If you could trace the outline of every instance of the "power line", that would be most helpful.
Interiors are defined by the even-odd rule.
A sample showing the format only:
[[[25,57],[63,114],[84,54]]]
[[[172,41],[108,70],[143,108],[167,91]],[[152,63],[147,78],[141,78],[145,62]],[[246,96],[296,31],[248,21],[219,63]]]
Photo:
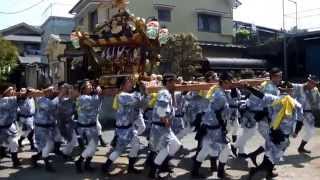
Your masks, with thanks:
[[[53,2],[55,3],[50,3],[42,13],[42,17],[46,12],[47,14],[47,11],[52,10],[53,7],[58,6],[66,6],[64,7],[68,6],[68,7],[73,5],[74,4],[61,3]]]
[[[313,14],[301,16],[298,16],[298,19],[310,18],[313,17],[320,16],[320,13],[316,13],[318,14]],[[285,15],[285,17],[290,18],[297,18],[295,16],[289,15]]]
[[[52,3],[55,5],[68,6],[73,6],[74,4],[63,3],[57,2]]]
[[[301,16],[298,18],[309,18],[317,16],[320,16],[320,14],[314,14],[312,15]]]
[[[314,8],[312,9],[307,9],[300,11],[298,11],[299,14],[303,14],[308,13],[314,11],[319,11],[320,9],[320,8]],[[291,13],[287,13],[287,15],[293,15],[297,13],[295,12],[289,12]]]
[[[39,5],[45,1],[47,0],[42,0],[28,7],[21,10],[10,12],[6,12],[0,11],[0,14],[5,14],[9,15],[22,13],[31,9]]]
[[[317,29],[320,29],[320,25],[319,27],[315,27],[307,28],[311,30]]]

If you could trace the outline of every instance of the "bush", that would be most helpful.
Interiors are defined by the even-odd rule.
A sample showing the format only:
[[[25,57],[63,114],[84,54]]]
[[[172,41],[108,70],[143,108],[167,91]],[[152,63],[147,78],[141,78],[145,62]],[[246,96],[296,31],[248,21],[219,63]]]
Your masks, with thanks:
[[[18,55],[18,51],[16,47],[10,42],[0,37],[0,82],[2,81],[6,81],[9,75],[12,70],[17,64]]]
[[[202,59],[202,49],[199,44],[197,39],[193,34],[189,33],[183,33],[179,34],[175,34],[170,37],[167,43],[161,50],[161,58],[166,60],[170,62],[171,66],[171,72],[173,72],[187,80],[195,73],[197,68],[194,64],[195,61]]]

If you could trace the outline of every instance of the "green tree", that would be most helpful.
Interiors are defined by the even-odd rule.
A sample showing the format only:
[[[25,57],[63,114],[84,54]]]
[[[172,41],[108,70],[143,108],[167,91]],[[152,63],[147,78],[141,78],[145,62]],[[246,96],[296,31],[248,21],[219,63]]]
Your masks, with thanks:
[[[18,55],[18,51],[16,47],[10,42],[0,37],[0,82],[3,81],[5,81],[12,70],[16,65],[17,63]]]
[[[200,63],[196,62],[202,59],[202,49],[199,44],[197,39],[193,34],[189,33],[182,33],[180,34],[175,34],[170,37],[166,45],[162,48],[161,49],[161,59],[163,59],[170,62],[171,64],[171,71],[176,73],[177,75],[182,76],[183,76],[183,78],[189,80],[196,71]]]
[[[239,29],[236,33],[236,39],[237,43],[244,44],[248,44],[250,40],[251,36],[251,34],[249,30],[241,28],[242,29]]]

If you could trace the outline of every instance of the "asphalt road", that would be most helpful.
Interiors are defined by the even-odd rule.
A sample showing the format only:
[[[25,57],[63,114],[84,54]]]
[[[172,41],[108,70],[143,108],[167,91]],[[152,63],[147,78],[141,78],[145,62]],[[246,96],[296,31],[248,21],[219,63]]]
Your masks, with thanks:
[[[109,147],[105,148],[99,147],[93,160],[93,165],[96,169],[95,172],[79,174],[76,173],[73,162],[69,162],[65,163],[60,157],[54,157],[53,160],[56,173],[49,173],[45,171],[43,167],[35,169],[30,166],[30,158],[33,153],[27,151],[29,147],[27,144],[23,149],[25,151],[19,154],[19,156],[22,160],[23,166],[19,169],[11,169],[12,165],[10,159],[5,158],[0,161],[0,179],[25,180],[65,180],[90,179],[95,180],[106,179],[127,180],[131,180],[134,178],[141,180],[147,179],[147,171],[140,175],[126,175],[126,169],[128,161],[125,153],[115,164],[111,176],[108,176],[100,172],[100,166],[106,159],[106,154],[109,150]],[[291,139],[291,144],[285,155],[284,159],[276,169],[280,176],[275,180],[320,180],[320,128],[317,134],[307,146],[307,148],[312,150],[312,155],[301,155],[296,152],[300,142],[300,138],[295,139]],[[175,173],[169,176],[166,176],[166,179],[175,179],[180,180],[191,179],[189,172],[192,166],[192,158],[195,152],[194,134],[191,134],[183,139],[183,144],[187,151],[180,153],[178,157],[173,160],[173,164],[176,165]],[[251,163],[243,159],[238,159],[230,158],[227,166],[226,166],[228,174],[232,175],[232,179],[247,179],[248,169],[253,166]],[[260,136],[256,136],[252,138],[246,151],[250,152],[257,148],[262,142]],[[201,172],[207,175],[209,179],[217,179],[216,173],[210,173],[209,168],[209,161],[206,161],[203,165]],[[141,153],[137,168],[144,169],[145,154]],[[113,135],[113,131],[104,131],[104,137],[109,143]],[[146,144],[146,140],[143,140],[142,144]],[[260,156],[258,161],[261,161],[262,156]],[[79,152],[75,152],[75,156],[80,153]],[[259,180],[259,177],[254,178]]]

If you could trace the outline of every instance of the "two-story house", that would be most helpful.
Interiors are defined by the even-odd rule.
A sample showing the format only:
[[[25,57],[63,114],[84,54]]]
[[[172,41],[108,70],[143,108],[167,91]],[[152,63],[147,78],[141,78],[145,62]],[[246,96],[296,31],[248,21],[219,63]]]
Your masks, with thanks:
[[[65,17],[49,16],[45,22],[41,26],[42,31],[41,38],[42,38],[41,51],[43,53],[42,60],[48,63],[49,67],[49,75],[52,79],[53,83],[57,83],[57,82],[66,80],[66,67],[65,62],[59,61],[59,55],[63,54],[66,47],[67,46],[61,42],[69,41],[71,32],[74,28],[74,19],[72,18]]]
[[[38,81],[39,77],[45,74],[45,66],[41,62],[41,52],[40,48],[41,44],[41,29],[38,27],[32,26],[25,23],[21,23],[16,25],[9,27],[0,31],[0,35],[5,39],[10,41],[18,48],[19,54],[18,56],[19,60],[20,70],[20,74],[19,78],[21,78],[19,82],[22,86],[38,87]]]
[[[164,25],[168,27],[171,33],[189,32],[194,34],[198,39],[201,45],[203,45],[204,55],[209,54],[211,55],[216,53],[218,57],[219,50],[212,54],[210,47],[224,47],[223,45],[232,43],[233,37],[233,9],[242,4],[237,0],[197,0],[199,1],[191,0],[130,0],[129,10],[132,13],[139,17],[146,18],[155,17],[160,21],[161,25]],[[102,23],[110,18],[116,12],[112,7],[112,0],[80,0],[69,12],[74,15],[76,27],[83,31],[92,32],[96,25]]]

